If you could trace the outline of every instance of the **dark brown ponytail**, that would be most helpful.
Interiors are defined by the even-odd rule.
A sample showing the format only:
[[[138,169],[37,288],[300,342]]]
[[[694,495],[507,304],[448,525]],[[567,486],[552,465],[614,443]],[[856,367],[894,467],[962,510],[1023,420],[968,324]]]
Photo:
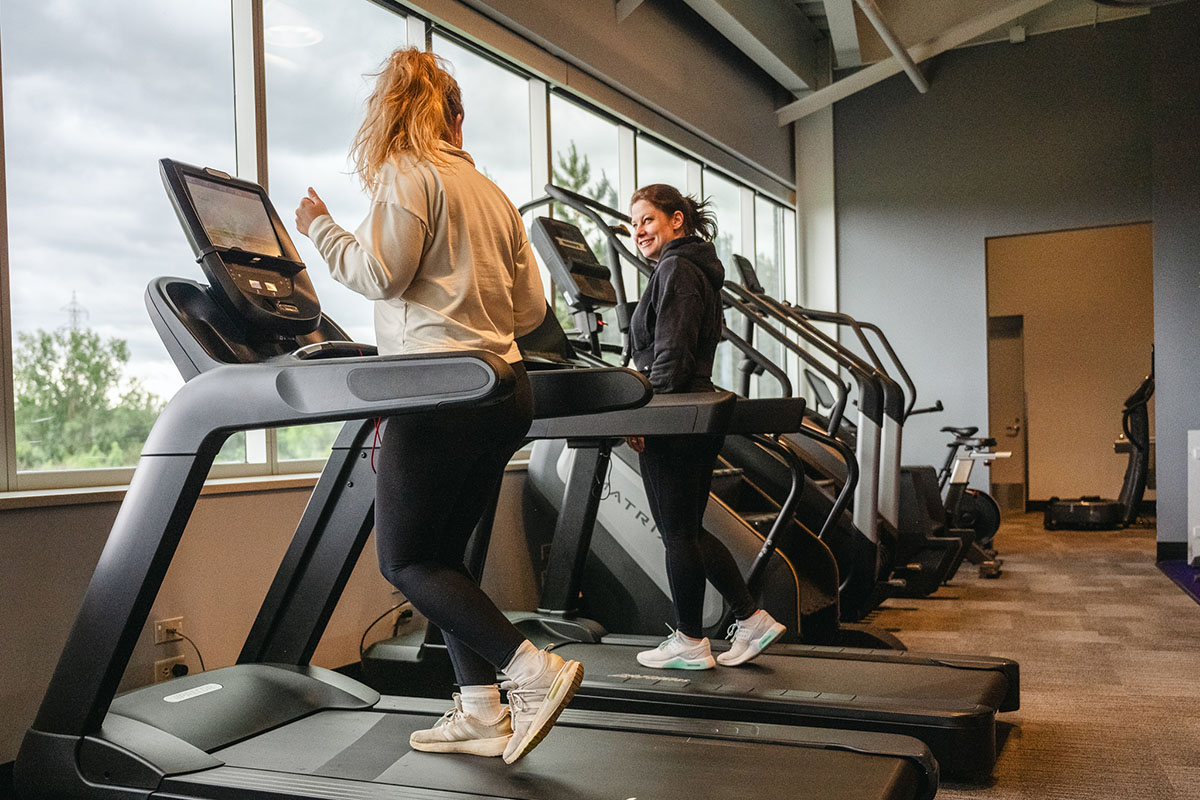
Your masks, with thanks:
[[[713,240],[717,234],[717,221],[709,200],[698,201],[690,195],[686,196],[670,185],[662,184],[652,184],[643,187],[634,192],[630,202],[631,206],[640,200],[646,201],[669,216],[678,211],[684,216],[684,235],[696,235],[708,241]]]

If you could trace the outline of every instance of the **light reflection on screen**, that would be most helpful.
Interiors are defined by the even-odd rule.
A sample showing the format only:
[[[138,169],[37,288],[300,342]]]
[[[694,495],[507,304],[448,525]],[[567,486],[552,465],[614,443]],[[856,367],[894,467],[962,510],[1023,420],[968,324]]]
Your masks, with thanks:
[[[259,194],[252,191],[218,184],[188,175],[184,178],[206,234],[214,246],[228,248],[239,248],[246,251],[267,256],[282,257],[282,252],[270,218]]]

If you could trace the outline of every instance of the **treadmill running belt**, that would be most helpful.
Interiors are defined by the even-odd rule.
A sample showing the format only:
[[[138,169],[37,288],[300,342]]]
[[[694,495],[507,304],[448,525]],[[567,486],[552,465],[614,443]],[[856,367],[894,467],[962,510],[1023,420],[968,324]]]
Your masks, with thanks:
[[[325,711],[214,753],[230,767],[272,772],[297,772],[311,776],[525,800],[576,798],[581,800],[646,797],[648,788],[656,800],[692,800],[710,796],[715,787],[742,787],[762,797],[881,798],[913,798],[920,790],[921,775],[911,762],[903,759],[852,752],[763,742],[754,749],[754,759],[747,759],[744,743],[696,736],[668,736],[633,731],[584,729],[562,724],[531,754],[511,767],[498,758],[422,753],[410,749],[406,741],[411,731],[433,725],[437,716],[402,713]]]
[[[707,671],[657,670],[640,666],[634,655],[644,646],[626,646],[606,643],[600,646],[585,644],[563,644],[554,650],[565,658],[578,659],[586,665],[586,684],[621,684],[690,693],[825,700],[855,703],[856,699],[887,702],[918,702],[925,707],[935,708],[949,704],[946,698],[954,698],[953,704],[961,707],[964,702],[996,708],[1000,707],[1007,691],[1007,681],[1001,673],[989,670],[951,668],[939,665],[797,657],[771,652],[758,657],[754,662],[735,668],[720,667]]]

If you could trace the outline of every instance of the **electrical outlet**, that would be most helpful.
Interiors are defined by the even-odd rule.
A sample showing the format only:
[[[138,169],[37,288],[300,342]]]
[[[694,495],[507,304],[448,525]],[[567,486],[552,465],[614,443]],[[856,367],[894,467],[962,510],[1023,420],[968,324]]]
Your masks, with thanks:
[[[154,630],[154,643],[159,644],[182,640],[183,626],[184,621],[182,617],[175,617],[166,619],[156,620]]]
[[[183,655],[162,659],[154,662],[154,683],[166,681],[176,677],[173,673],[173,668],[177,665],[182,665],[186,666],[186,660]]]

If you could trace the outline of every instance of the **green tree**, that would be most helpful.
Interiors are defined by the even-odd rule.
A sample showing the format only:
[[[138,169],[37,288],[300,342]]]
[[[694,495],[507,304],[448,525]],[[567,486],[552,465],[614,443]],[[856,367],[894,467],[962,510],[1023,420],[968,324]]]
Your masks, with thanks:
[[[277,429],[277,452],[280,460],[321,459],[329,456],[333,442],[345,423],[339,422],[290,427]]]
[[[18,468],[25,470],[125,466],[136,462],[145,439],[164,403],[158,397],[145,389],[137,378],[126,378],[124,373],[130,357],[126,341],[112,337],[106,341],[92,329],[62,329],[51,332],[39,329],[31,333],[20,331],[14,358],[14,383]]]

